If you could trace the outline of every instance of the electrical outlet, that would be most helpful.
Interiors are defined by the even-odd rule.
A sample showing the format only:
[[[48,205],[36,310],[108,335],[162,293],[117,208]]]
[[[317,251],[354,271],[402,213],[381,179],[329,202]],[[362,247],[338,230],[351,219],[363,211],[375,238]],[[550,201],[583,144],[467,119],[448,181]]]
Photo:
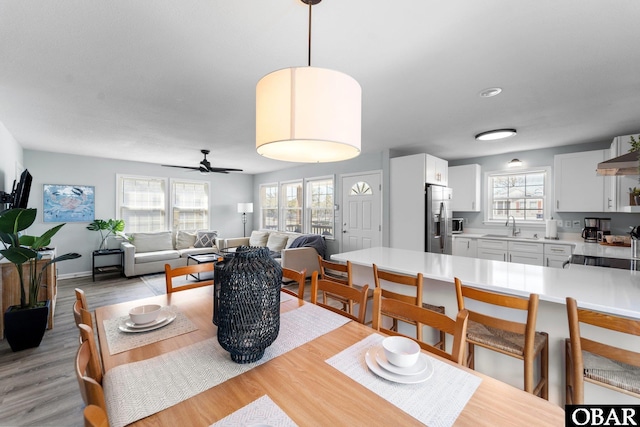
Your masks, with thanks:
[[[573,227],[579,228],[581,223],[580,220],[573,220]]]
[[[565,228],[571,228],[571,222],[572,224],[571,220],[565,220]]]
[[[557,220],[557,227],[562,228],[563,226],[563,221],[561,220]]]

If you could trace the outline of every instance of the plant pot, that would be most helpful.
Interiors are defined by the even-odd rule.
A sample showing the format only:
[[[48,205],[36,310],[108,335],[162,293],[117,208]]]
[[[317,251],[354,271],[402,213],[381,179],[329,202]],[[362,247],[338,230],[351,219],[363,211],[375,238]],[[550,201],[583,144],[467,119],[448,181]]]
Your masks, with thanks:
[[[4,313],[5,337],[11,348],[14,352],[39,346],[44,335],[47,324],[50,305],[50,301],[48,300],[31,309],[21,309],[19,305],[9,307]]]

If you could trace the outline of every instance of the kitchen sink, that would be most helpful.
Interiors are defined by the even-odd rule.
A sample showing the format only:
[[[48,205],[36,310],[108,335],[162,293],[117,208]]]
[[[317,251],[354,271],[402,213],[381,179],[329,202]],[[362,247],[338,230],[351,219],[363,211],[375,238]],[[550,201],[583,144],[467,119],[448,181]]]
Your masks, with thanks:
[[[513,237],[505,235],[497,234],[485,234],[480,237],[497,238],[509,239],[524,240],[539,240],[539,238],[537,237],[525,237],[517,236]]]

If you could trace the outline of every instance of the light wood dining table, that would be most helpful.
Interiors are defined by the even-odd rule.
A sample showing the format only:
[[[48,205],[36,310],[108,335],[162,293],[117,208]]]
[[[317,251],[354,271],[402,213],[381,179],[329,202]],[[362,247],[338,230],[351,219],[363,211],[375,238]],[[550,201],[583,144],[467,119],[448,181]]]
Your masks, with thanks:
[[[135,422],[135,426],[185,425],[208,426],[266,394],[298,425],[424,425],[417,420],[386,400],[325,363],[327,359],[376,332],[367,326],[350,321],[344,325],[246,372],[166,409]],[[212,323],[213,307],[213,287],[209,286],[97,308],[95,312],[102,358],[105,372],[117,366],[152,358],[216,336],[217,327]],[[564,410],[556,405],[499,381],[458,365],[453,365],[481,378],[480,384],[455,421],[455,426],[484,426],[527,425],[564,426]],[[109,354],[103,320],[127,315],[130,308],[149,303],[176,306],[197,326],[197,330],[113,355]],[[307,303],[296,298],[281,303],[281,313],[294,310]],[[452,366],[450,361],[431,355]]]

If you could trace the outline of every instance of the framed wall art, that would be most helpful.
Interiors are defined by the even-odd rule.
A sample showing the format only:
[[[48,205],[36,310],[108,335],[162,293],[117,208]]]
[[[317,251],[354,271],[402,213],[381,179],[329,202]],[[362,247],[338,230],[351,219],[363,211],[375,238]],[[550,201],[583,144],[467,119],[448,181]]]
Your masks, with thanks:
[[[95,218],[95,191],[94,186],[68,185],[60,185],[44,184],[43,195],[43,210],[44,222],[92,222]]]

